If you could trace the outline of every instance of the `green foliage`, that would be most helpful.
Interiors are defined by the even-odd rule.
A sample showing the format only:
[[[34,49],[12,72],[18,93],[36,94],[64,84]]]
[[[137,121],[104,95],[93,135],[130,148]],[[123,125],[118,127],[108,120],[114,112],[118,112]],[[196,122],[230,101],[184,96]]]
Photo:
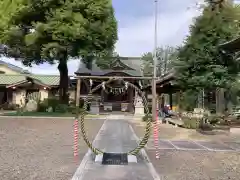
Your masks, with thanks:
[[[7,46],[7,51],[4,52],[4,55],[11,57],[20,59],[24,65],[29,66],[33,64],[39,64],[46,62],[52,64],[57,61],[60,74],[60,98],[67,103],[68,73],[67,60],[70,58],[80,58],[86,63],[90,64],[95,57],[98,58],[104,57],[112,51],[117,38],[117,23],[114,14],[112,4],[110,0],[68,0],[64,1],[60,0],[39,0],[19,1],[19,4],[12,3],[8,5],[9,0],[4,0],[3,2],[7,6],[0,6],[1,17],[9,17],[7,18],[1,19],[0,44],[3,44]]]
[[[65,104],[61,104],[61,103],[58,99],[54,98],[49,98],[47,99],[42,100],[44,101],[39,101],[38,104],[37,112],[48,112],[49,108],[50,109],[52,110],[48,113],[65,113],[76,114],[78,111],[78,114],[82,112],[83,110],[80,108],[76,108],[75,104],[68,104],[70,105]]]
[[[58,104],[56,107],[55,112],[63,113],[67,113],[69,109],[68,110],[68,105],[64,104]]]
[[[51,108],[52,110],[52,112],[56,112],[56,110],[58,106],[60,103],[59,99],[55,98],[47,98],[42,101],[39,101],[38,103],[38,107],[37,111],[40,112],[46,112],[48,108]]]
[[[210,116],[209,115],[208,120],[211,125],[222,124],[222,123],[224,120],[224,116],[215,114],[214,114]]]
[[[204,117],[200,119],[200,121],[198,127],[200,129],[204,131],[212,131],[213,129],[213,125],[207,122],[209,119],[208,115],[206,114],[204,114]]]
[[[198,128],[198,124],[197,123],[198,119],[196,118],[187,118],[187,117],[183,119],[183,123],[184,121],[183,127],[189,129],[197,129]]]
[[[0,25],[0,31],[3,31],[8,25],[9,21],[10,21],[13,14],[14,13],[20,8],[23,6],[23,0],[17,0],[11,1],[7,0],[4,0],[0,1],[0,20],[1,18]],[[1,36],[1,32],[0,34]]]
[[[0,109],[7,110],[17,110],[19,107],[19,105],[10,103],[6,102],[8,103],[5,103],[1,105],[0,104]]]
[[[48,105],[46,103],[42,102],[38,102],[37,107],[37,112],[46,112],[47,108],[48,110]]]
[[[157,49],[157,75],[159,76],[167,72],[172,69],[172,63],[176,58],[176,52],[175,48],[171,47],[163,47]],[[153,55],[151,52],[147,52],[142,56],[143,64],[143,68],[142,70],[145,76],[152,76],[153,74]]]
[[[182,97],[182,101],[180,102],[182,107],[180,107],[184,110],[189,111],[193,111],[196,106],[197,103],[198,93],[197,91],[187,90],[184,93],[183,91]]]
[[[239,32],[239,28],[236,25],[236,20],[240,19],[239,12],[230,3],[225,2],[220,5],[222,6],[212,10],[211,6],[206,6],[203,11],[202,15],[196,18],[195,22],[190,28],[190,34],[187,38],[183,46],[178,49],[178,60],[174,63],[176,68],[177,75],[176,75],[178,84],[189,89],[211,88],[216,87],[221,87],[225,88],[230,87],[240,69],[239,67],[239,63],[232,58],[223,54],[221,50],[218,47],[218,45],[229,40],[235,36]]]
[[[151,122],[152,120],[152,115],[150,113],[149,115],[145,114],[142,118],[143,121],[146,122],[150,120]]]

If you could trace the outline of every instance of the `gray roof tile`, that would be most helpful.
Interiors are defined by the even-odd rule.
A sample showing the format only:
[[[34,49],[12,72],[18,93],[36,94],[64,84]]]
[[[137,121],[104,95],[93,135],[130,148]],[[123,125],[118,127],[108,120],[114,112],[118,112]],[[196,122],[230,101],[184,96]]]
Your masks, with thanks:
[[[134,70],[122,70],[117,72],[123,72],[128,74],[132,76],[141,76],[143,75],[141,70],[142,62],[141,58],[139,57],[119,57],[121,62],[122,62]],[[114,70],[108,69],[102,69],[97,66],[96,63],[93,63],[92,70],[86,68],[85,64],[81,63],[80,68],[74,73],[79,74],[87,74],[91,75],[100,76],[104,75],[113,71]],[[115,69],[114,71],[116,71]]]

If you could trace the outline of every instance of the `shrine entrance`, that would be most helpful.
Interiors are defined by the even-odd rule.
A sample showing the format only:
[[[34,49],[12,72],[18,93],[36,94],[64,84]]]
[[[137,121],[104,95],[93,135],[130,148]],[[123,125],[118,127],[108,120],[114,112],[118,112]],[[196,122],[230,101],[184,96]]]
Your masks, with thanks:
[[[111,82],[108,84],[104,83],[104,88],[101,89],[101,106],[103,106],[104,107],[100,107],[103,111],[112,112],[123,112],[134,113],[134,106],[135,90],[132,88],[127,88],[122,80],[116,80],[112,82]]]
[[[75,74],[82,77],[88,77],[80,80],[80,89],[76,93],[76,99],[78,95],[81,102],[80,108],[82,107],[84,99],[88,94],[90,90],[94,88],[103,82],[103,81],[112,77],[124,77],[110,82],[105,84],[106,85],[105,89],[100,88],[94,92],[92,92],[92,98],[89,104],[90,114],[97,114],[113,112],[125,112],[134,114],[135,112],[136,94],[136,90],[132,88],[125,89],[123,82],[119,79],[123,79],[128,82],[136,86],[137,88],[142,89],[143,80],[141,70],[141,59],[137,58],[119,57],[113,57],[112,63],[110,64],[108,69],[101,69],[93,62],[92,69],[88,69],[83,64],[78,70]],[[143,104],[140,108],[144,109]]]
[[[79,69],[75,74],[77,79],[76,98],[76,108],[82,108],[80,115],[77,110],[76,119],[77,125],[79,116],[80,118],[80,126],[83,138],[86,143],[93,153],[97,155],[106,154],[103,150],[94,147],[90,141],[89,141],[85,131],[84,120],[84,116],[87,114],[100,114],[103,112],[109,112],[106,114],[113,114],[113,112],[128,112],[132,113],[138,117],[142,117],[145,115],[149,117],[148,103],[146,99],[145,94],[142,90],[143,80],[147,79],[151,80],[153,77],[143,77],[141,71],[141,59],[137,58],[130,58],[114,57],[117,58],[111,62],[113,62],[108,69],[101,69],[93,63],[93,67],[90,69],[88,69],[82,65]],[[122,154],[131,156],[136,156],[140,151],[147,143],[150,135],[151,123],[151,117],[146,122],[146,132],[144,136],[137,146],[131,150],[125,150],[129,151]],[[80,106],[80,100],[84,101],[83,106]],[[118,152],[121,154],[122,152]]]
[[[112,153],[104,152],[104,151],[93,146],[93,144],[89,141],[85,131],[84,120],[87,111],[87,107],[89,103],[89,100],[92,96],[92,94],[100,89],[108,94],[110,94],[111,90],[116,92],[118,96],[125,92],[126,92],[130,89],[132,90],[130,91],[135,91],[136,100],[136,104],[138,104],[142,101],[147,116],[149,116],[148,103],[144,94],[137,86],[127,81],[120,78],[117,78],[117,79],[113,77],[106,81],[104,81],[100,84],[92,89],[89,93],[85,98],[84,103],[83,110],[80,115],[80,127],[82,134],[84,140],[88,146],[92,151],[94,153],[97,155],[102,154],[107,156],[108,155]],[[147,143],[150,135],[151,127],[151,120],[152,119],[148,118],[146,124],[145,134],[141,141],[139,143],[137,147],[127,152],[123,153],[114,153],[117,154],[115,155],[120,157],[124,155],[125,156],[132,155],[136,156],[140,151]],[[110,84],[115,85],[114,87],[110,86]],[[140,102],[140,98],[142,99]]]

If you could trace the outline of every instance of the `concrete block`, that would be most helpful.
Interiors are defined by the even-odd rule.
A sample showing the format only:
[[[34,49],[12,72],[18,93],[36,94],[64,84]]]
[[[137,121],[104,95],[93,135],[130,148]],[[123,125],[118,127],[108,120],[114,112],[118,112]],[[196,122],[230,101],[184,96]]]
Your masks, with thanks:
[[[137,163],[137,157],[133,155],[128,155],[128,163]]]
[[[96,155],[95,160],[95,162],[102,162],[103,158],[103,154],[98,154],[100,155]]]
[[[128,155],[128,163],[137,163],[137,157],[133,155]],[[100,155],[96,155],[95,159],[95,163],[96,162],[100,163],[99,162],[101,163],[103,159],[103,154],[98,154]]]

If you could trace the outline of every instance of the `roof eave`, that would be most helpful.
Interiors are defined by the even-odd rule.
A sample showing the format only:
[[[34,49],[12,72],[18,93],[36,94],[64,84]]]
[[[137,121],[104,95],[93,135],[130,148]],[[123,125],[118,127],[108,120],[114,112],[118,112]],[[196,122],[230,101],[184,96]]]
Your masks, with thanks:
[[[219,45],[219,47],[225,50],[232,51],[239,51],[240,49],[240,37],[234,39]]]
[[[21,85],[28,82],[27,80],[22,80],[24,81],[21,81],[7,85],[6,88],[10,88]]]

